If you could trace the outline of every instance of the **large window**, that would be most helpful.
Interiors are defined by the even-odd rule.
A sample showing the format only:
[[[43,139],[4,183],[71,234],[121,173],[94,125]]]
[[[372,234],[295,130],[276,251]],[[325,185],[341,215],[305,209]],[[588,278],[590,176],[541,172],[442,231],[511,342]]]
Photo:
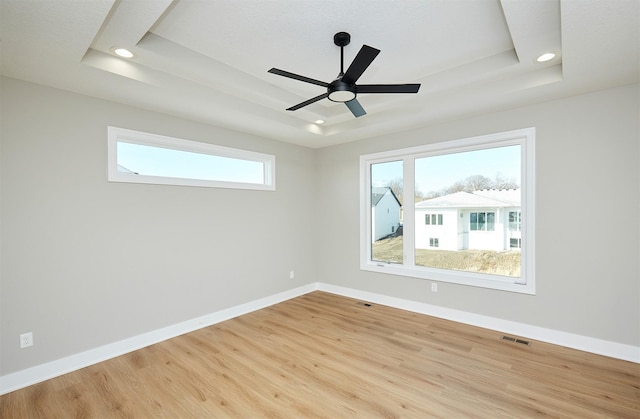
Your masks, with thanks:
[[[495,231],[495,212],[470,212],[470,231]]]
[[[526,129],[361,156],[361,268],[366,270],[531,294],[535,292],[534,264],[535,128]],[[382,198],[396,196],[396,200]]]
[[[149,183],[171,185],[215,187],[247,189],[275,190],[275,156],[163,136],[108,126],[108,180],[118,182]]]

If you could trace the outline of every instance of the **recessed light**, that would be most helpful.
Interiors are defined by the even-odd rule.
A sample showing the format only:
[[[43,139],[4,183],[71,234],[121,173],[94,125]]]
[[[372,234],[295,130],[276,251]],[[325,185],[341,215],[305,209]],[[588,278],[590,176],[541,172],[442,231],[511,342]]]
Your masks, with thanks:
[[[134,55],[131,51],[125,48],[114,48],[113,51],[115,54],[121,57],[126,58],[132,58]]]
[[[541,55],[535,60],[538,62],[546,62],[551,60],[556,57],[556,54],[554,53],[549,52]]]
[[[320,119],[319,119],[314,122],[317,124],[324,124],[325,122],[324,120]]]

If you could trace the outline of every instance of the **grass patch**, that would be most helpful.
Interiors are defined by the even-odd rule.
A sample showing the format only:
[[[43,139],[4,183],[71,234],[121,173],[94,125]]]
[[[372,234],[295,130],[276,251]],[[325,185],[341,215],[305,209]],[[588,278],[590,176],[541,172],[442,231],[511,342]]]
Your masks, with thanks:
[[[416,265],[443,269],[492,274],[504,276],[519,277],[521,265],[521,251],[505,251],[501,252],[486,250],[478,250],[474,249],[455,251],[432,249],[416,249],[415,255]],[[373,260],[395,263],[402,263],[403,247],[403,236],[376,241],[372,246]]]

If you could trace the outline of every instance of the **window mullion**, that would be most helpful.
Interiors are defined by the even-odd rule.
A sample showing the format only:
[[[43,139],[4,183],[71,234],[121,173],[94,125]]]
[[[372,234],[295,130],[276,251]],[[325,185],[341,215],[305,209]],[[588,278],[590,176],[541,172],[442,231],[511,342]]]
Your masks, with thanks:
[[[403,249],[404,265],[408,267],[415,267],[415,237],[414,233],[415,229],[415,158],[411,157],[405,157],[403,161]]]

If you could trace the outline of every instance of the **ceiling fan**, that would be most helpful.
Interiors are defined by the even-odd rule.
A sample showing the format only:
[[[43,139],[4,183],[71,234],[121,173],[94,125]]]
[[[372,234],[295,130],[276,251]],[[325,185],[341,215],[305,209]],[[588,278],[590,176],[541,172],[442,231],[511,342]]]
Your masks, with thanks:
[[[332,101],[345,103],[355,117],[364,116],[366,112],[357,100],[357,94],[384,93],[417,93],[421,84],[375,84],[357,85],[356,82],[381,51],[364,44],[348,69],[344,72],[344,47],[350,43],[350,34],[345,32],[339,32],[334,35],[334,42],[341,50],[340,72],[335,80],[329,83],[296,74],[276,68],[272,68],[267,72],[301,81],[325,87],[327,92],[288,108],[287,111],[294,111],[310,104],[326,98]]]

